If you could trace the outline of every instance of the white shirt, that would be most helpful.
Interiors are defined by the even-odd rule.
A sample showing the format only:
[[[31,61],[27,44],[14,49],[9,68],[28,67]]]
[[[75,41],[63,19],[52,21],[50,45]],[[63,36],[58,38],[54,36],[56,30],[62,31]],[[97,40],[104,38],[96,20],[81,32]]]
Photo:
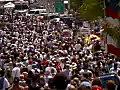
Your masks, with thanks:
[[[4,77],[3,88],[4,89],[0,89],[1,90],[5,90],[5,89],[10,87],[10,85],[7,79],[5,78]],[[0,79],[2,78],[1,76]]]
[[[69,79],[72,75],[72,70],[70,69],[66,69],[62,71],[65,75],[65,76],[69,76],[67,78]]]
[[[27,67],[29,72],[32,68],[32,65],[28,65]]]
[[[13,78],[18,77],[19,79],[20,75],[20,68],[18,67],[14,67],[12,71],[12,74]]]

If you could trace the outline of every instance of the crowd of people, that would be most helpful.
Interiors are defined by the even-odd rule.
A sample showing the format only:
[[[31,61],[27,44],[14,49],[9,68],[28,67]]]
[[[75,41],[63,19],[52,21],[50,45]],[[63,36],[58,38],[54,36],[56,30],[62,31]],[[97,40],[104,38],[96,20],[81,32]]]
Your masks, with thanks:
[[[114,79],[110,80],[108,80],[103,86],[103,82],[101,79],[102,75],[107,74],[113,73],[114,77],[117,78],[118,76],[118,81],[119,83],[120,71],[120,65],[119,58],[118,58],[114,55],[109,53],[105,53],[101,48],[100,41],[93,38],[86,40],[86,38],[90,36],[88,35],[81,35],[76,41],[72,38],[64,38],[62,34],[64,27],[62,22],[53,23],[47,22],[41,25],[37,18],[35,18],[19,14],[12,15],[14,16],[6,15],[2,16],[0,20],[2,23],[3,21],[6,23],[5,26],[0,29],[0,90],[120,90],[119,86]]]
[[[55,12],[55,1],[53,0],[38,0],[39,5],[44,6],[44,8],[48,9],[47,10],[47,12]]]

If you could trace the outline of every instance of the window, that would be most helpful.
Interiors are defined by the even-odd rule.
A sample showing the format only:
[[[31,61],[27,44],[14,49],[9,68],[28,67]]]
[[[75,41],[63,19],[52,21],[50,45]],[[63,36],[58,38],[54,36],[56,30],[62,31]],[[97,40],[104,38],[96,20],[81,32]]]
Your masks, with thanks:
[[[15,10],[20,10],[29,9],[28,5],[18,4],[16,5],[15,6]]]

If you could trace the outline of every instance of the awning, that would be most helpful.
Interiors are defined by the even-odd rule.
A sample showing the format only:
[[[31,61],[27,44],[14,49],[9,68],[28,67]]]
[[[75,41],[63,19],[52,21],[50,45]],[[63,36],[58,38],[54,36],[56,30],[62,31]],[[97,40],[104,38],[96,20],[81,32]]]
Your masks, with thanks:
[[[14,8],[15,6],[15,4],[11,2],[9,2],[3,6],[5,7],[3,8]]]

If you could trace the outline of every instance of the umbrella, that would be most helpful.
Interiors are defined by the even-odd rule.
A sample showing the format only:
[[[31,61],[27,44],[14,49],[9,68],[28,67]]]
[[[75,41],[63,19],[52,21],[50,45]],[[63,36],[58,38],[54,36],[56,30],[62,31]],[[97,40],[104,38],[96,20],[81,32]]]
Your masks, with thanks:
[[[101,38],[96,35],[92,34],[90,36],[85,38],[85,40],[89,45],[92,41],[93,40],[101,40]]]
[[[101,38],[96,35],[93,34],[88,37],[92,40],[101,40]]]

